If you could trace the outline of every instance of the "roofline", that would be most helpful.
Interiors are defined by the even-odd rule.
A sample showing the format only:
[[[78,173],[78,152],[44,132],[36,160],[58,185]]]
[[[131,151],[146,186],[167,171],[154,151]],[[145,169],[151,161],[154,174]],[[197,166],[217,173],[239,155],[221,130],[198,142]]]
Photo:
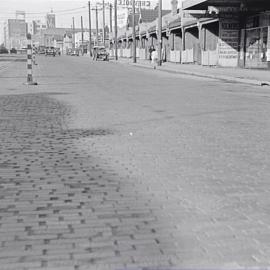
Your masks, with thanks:
[[[189,9],[195,6],[203,3],[209,1],[207,0],[186,0],[182,2],[182,8],[185,9]]]

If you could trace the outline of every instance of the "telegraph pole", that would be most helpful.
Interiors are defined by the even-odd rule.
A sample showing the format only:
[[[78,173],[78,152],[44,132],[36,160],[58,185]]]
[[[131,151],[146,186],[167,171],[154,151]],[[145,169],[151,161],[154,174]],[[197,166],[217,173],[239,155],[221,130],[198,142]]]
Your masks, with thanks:
[[[161,66],[162,64],[162,0],[159,0],[159,5],[158,22],[158,66]]]
[[[103,14],[103,44],[105,47],[105,40],[106,36],[105,31],[105,4],[104,0],[102,0],[102,4]]]
[[[117,29],[118,31],[117,26],[118,28],[117,23],[117,0],[114,0],[114,8],[115,8],[114,12],[115,28],[115,60],[118,60],[118,46],[117,42],[118,44]]]
[[[83,22],[83,18],[81,15],[81,32],[82,46],[82,56],[84,53],[84,35]]]
[[[112,23],[112,5],[110,2],[110,32],[111,34],[113,30]]]
[[[98,8],[96,4],[96,40],[97,46],[99,44],[98,37]]]
[[[90,1],[88,1],[88,5],[89,19],[89,54],[91,58],[92,54],[92,37],[91,33],[92,35],[91,31],[92,33],[91,24],[91,12]]]
[[[133,30],[133,63],[136,63],[136,35],[135,20],[135,0],[132,0],[132,20],[133,28],[132,26]]]
[[[73,16],[72,19],[73,24],[72,22],[73,34],[73,45],[72,43],[73,50],[75,47],[75,21]]]

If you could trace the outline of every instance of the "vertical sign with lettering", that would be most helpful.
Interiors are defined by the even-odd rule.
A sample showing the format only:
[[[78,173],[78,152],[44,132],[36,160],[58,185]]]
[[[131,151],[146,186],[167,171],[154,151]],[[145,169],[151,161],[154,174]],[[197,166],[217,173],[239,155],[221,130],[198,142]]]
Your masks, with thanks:
[[[220,30],[218,46],[219,50],[219,65],[221,66],[236,67],[238,64],[238,58],[239,36],[239,29],[240,25],[239,23],[239,19],[235,18],[220,18]]]

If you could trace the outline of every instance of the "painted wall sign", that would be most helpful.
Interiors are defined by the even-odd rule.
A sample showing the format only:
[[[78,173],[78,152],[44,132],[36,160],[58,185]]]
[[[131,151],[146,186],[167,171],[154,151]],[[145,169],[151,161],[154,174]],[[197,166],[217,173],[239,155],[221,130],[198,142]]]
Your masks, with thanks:
[[[135,6],[140,7],[140,6],[146,8],[146,7],[150,7],[151,5],[151,1],[135,1]],[[116,3],[120,6],[132,6],[132,0],[118,0],[118,3]]]
[[[239,35],[239,23],[238,19],[230,19],[224,18],[226,19],[220,19],[220,31],[218,47],[219,49],[219,65],[224,66],[229,66],[236,67],[238,64],[238,57]]]

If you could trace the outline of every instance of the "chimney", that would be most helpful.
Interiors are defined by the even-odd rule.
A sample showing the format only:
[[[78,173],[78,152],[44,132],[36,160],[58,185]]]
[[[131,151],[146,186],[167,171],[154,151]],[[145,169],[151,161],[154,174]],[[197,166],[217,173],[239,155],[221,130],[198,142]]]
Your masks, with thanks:
[[[176,15],[177,14],[178,2],[177,0],[171,0],[171,9],[172,15]]]

